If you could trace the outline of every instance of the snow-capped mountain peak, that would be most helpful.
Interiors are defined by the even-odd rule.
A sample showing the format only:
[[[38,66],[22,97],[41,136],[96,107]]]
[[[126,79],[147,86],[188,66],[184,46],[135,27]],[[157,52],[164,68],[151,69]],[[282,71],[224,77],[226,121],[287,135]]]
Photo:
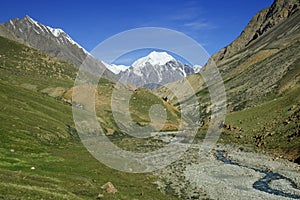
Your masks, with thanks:
[[[43,33],[45,33],[45,30],[48,34],[50,32],[54,37],[58,37],[62,35],[63,33],[67,35],[62,29],[58,28],[54,28],[47,26],[46,26],[31,18],[30,16],[26,15],[23,19],[23,20],[28,22],[30,23],[37,28]]]
[[[158,52],[154,51],[144,57],[140,58],[134,62],[130,67],[124,67],[116,65],[116,66],[111,65],[107,66],[111,71],[115,73],[121,78],[121,82],[125,84],[130,84],[134,85],[138,87],[145,87],[149,89],[155,89],[162,85],[175,81],[180,80],[195,72],[192,67],[183,64],[167,53],[165,52]],[[119,70],[115,71],[114,67],[115,67]]]
[[[157,65],[164,65],[170,61],[175,61],[175,60],[172,56],[165,52],[160,52],[154,51],[152,52],[146,56],[139,59],[135,61],[132,65],[133,68],[140,68],[145,66],[147,62],[148,63],[152,65],[152,66]]]
[[[105,67],[115,74],[120,74],[118,73],[122,72],[126,71],[129,67],[129,66],[122,65],[108,64],[102,61],[102,62],[105,66]]]
[[[200,65],[194,65],[193,67],[194,73],[199,73],[202,68],[202,66]]]
[[[58,43],[63,43],[68,42],[73,45],[75,45],[81,49],[87,54],[90,54],[86,50],[71,38],[66,32],[59,28],[53,28],[49,26],[44,25],[33,19],[30,16],[26,15],[23,19],[23,20],[32,25],[33,29],[37,34],[41,35],[45,35],[50,34],[57,39]]]
[[[89,53],[69,36],[66,32],[59,28],[53,28],[49,26],[43,24],[26,15],[22,18],[15,18],[1,24],[1,28],[0,35],[7,38],[29,46],[47,54],[51,56],[59,59],[73,64],[79,67],[88,57],[88,59],[93,67],[98,68],[104,71],[103,76],[104,77],[110,80],[114,81],[118,80],[114,73],[110,72],[104,65],[99,64],[99,60]]]
[[[53,36],[58,37],[62,34],[65,33],[62,29],[58,28],[54,28],[47,26],[46,26],[50,31],[51,32]]]

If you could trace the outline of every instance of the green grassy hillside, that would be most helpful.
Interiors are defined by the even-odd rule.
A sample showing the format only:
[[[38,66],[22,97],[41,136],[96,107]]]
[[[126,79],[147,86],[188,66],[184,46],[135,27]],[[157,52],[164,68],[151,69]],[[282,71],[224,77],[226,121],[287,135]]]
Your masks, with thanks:
[[[150,174],[129,174],[120,172],[107,167],[96,160],[88,153],[79,140],[73,122],[71,105],[63,100],[72,87],[76,72],[76,68],[68,63],[57,60],[28,47],[0,37],[0,122],[0,199],[96,199],[99,193],[105,194],[103,199],[177,199],[159,192],[154,182],[157,179]],[[99,187],[108,181],[112,182],[119,192],[113,194],[108,194]],[[99,87],[107,90],[113,83],[104,80],[99,82]],[[107,127],[114,123],[105,116],[102,120]],[[98,110],[98,112],[109,112],[109,110]],[[146,98],[152,94],[147,92]]]

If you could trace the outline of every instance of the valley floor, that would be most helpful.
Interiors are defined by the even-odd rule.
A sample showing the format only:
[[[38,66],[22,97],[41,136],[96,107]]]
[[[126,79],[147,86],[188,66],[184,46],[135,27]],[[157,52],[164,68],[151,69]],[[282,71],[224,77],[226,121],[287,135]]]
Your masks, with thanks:
[[[239,148],[228,145],[223,145],[219,144],[211,153],[199,153],[199,146],[195,146],[187,153],[185,157],[165,169],[162,170],[156,174],[162,179],[167,181],[158,183],[162,189],[168,192],[174,192],[183,199],[300,199],[300,166],[287,160],[281,158],[269,156],[262,152],[254,152],[243,148]],[[225,153],[220,157],[215,157],[219,151]],[[274,180],[269,180],[266,175],[273,175]],[[254,189],[257,185],[261,185],[258,189]]]

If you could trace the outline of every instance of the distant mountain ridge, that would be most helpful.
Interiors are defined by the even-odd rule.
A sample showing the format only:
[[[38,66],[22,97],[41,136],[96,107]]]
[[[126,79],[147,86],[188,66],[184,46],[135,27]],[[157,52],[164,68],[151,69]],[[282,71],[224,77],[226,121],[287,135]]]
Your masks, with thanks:
[[[13,34],[9,35],[0,34],[13,40],[17,37],[21,42],[34,48],[42,51],[52,56],[60,58],[63,60],[68,61],[76,65],[80,65],[83,59],[85,59],[87,52],[67,34],[63,30],[59,28],[53,28],[42,24],[34,20],[30,17],[26,15],[24,18],[20,19],[16,18],[4,23],[5,24],[1,24]]]
[[[69,36],[66,32],[59,28],[53,28],[37,21],[26,15],[23,19],[15,18],[0,25],[0,36],[19,42],[34,48],[54,57],[73,64],[76,66],[80,66],[87,57],[88,55],[91,60],[96,69],[104,70],[103,78],[104,77],[115,82],[121,77],[121,81],[126,84],[131,84],[137,87],[145,87],[149,89],[155,89],[164,84],[182,79],[191,74],[198,72],[201,67],[198,66],[194,68],[188,66],[181,63],[165,52],[152,52],[148,55],[135,61],[131,66],[108,64],[101,61],[102,64]]]
[[[201,66],[191,67],[178,61],[173,57],[166,52],[161,52],[153,51],[146,56],[138,59],[130,66],[119,65],[108,65],[107,63],[107,68],[113,72],[115,72],[120,77],[120,81],[126,84],[130,84],[134,85],[138,87],[144,87],[150,89],[155,89],[167,83],[172,82],[183,79],[188,75],[198,72]]]
[[[111,80],[116,81],[117,79],[115,75],[104,67],[98,60],[93,57],[82,47],[76,42],[66,33],[62,29],[58,28],[53,28],[36,21],[27,15],[23,19],[15,18],[4,23],[0,25],[0,36],[22,43],[28,46],[32,47],[45,53],[51,56],[56,57],[62,60],[73,64],[78,67],[82,64],[88,55],[90,60],[100,69],[104,70],[103,76]]]

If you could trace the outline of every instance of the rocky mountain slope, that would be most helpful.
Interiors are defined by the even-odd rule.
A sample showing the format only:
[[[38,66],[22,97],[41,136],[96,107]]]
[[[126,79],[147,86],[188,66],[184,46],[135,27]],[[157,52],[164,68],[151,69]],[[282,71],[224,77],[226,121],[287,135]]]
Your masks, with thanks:
[[[84,59],[87,53],[79,44],[72,40],[70,36],[65,33],[62,29],[49,27],[42,24],[34,20],[28,16],[21,19],[15,18],[1,25],[8,30],[12,34],[3,34],[1,35],[10,38],[8,39],[13,39],[18,38],[20,42],[22,42],[36,49],[38,49],[50,55],[72,63],[78,65],[82,64],[80,62]]]
[[[107,65],[107,68],[113,71],[117,72],[118,76],[120,77],[120,81],[126,84],[131,84],[137,87],[144,87],[150,89],[155,89],[167,83],[176,81],[185,78],[186,76],[194,73],[194,68],[188,66],[181,63],[174,58],[166,52],[159,52],[153,51],[146,56],[138,59],[129,67],[112,65]],[[197,69],[198,71],[199,67],[198,65]]]
[[[0,25],[0,35],[7,38],[24,44],[34,48],[47,54],[51,56],[56,57],[64,61],[70,62],[76,66],[80,66],[88,55],[96,66],[105,71],[103,76],[111,80],[117,80],[113,73],[106,69],[104,65],[100,65],[98,61],[91,56],[87,51],[76,42],[66,33],[62,29],[58,28],[53,28],[36,21],[28,16],[24,16],[26,17],[20,19],[18,18],[13,19]]]
[[[104,65],[101,64],[94,58],[82,47],[60,28],[54,28],[45,25],[35,20],[28,16],[21,19],[17,18],[11,20],[0,25],[0,35],[7,38],[27,45],[43,52],[51,56],[53,56],[65,61],[72,63],[79,67],[88,55],[91,61],[92,59],[95,66],[105,70],[103,76],[115,82],[121,76],[124,83],[132,84],[138,87],[143,86],[150,89],[154,89],[167,83],[182,79],[187,75],[194,73],[194,69],[182,64],[166,53],[152,52],[147,56],[138,60],[129,67],[122,65],[118,65],[103,63]],[[195,68],[198,72],[199,68]],[[156,63],[156,61],[162,61],[160,62]]]
[[[299,11],[299,7],[300,3],[298,0],[277,0],[268,8],[264,9],[256,14],[252,19],[247,26],[242,32],[238,38],[234,40],[231,44],[225,47],[218,52],[212,56],[213,60],[218,63],[222,63],[222,60],[225,60],[230,57],[247,48],[251,47],[255,41],[264,35],[274,27],[279,24],[283,22],[288,18],[292,17],[295,13]]]
[[[299,1],[276,0],[271,6],[255,15],[239,37],[228,46],[224,48],[219,52],[212,56],[211,60],[215,61],[223,79],[226,90],[227,100],[227,108],[229,113],[226,118],[226,122],[230,127],[226,126],[221,140],[231,142],[263,148],[279,153],[279,152],[293,160],[300,156],[299,120],[297,123],[294,119],[295,112],[299,107],[300,75],[300,6]],[[195,106],[199,107],[203,114],[198,124],[205,124],[211,111],[210,102],[209,91],[201,75],[201,70],[199,74],[188,76],[186,80],[190,82],[194,89],[199,101],[199,105],[189,105],[188,101],[189,97],[179,103],[171,91],[164,87],[157,90],[157,93],[162,97],[167,97],[173,105],[189,106],[192,114]],[[179,82],[169,83],[168,87],[185,92],[184,84],[180,80]],[[202,72],[209,69],[211,61],[207,63]]]

